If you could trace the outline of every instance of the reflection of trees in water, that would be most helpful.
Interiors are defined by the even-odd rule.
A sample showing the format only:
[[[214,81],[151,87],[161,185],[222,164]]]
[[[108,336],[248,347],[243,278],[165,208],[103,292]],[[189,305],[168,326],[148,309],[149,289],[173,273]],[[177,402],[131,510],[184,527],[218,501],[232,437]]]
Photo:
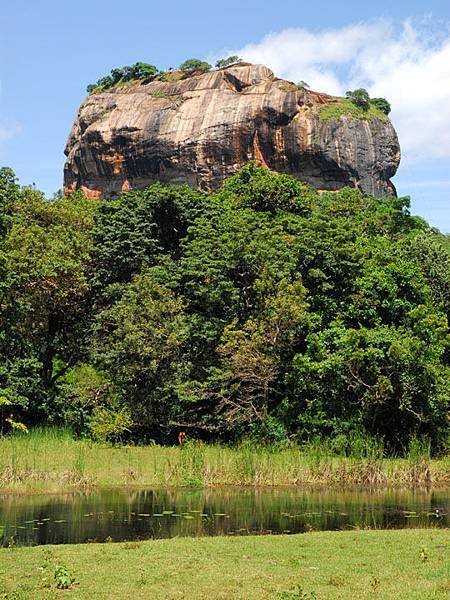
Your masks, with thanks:
[[[449,525],[450,498],[447,489],[328,490],[324,488],[312,490],[289,488],[233,488],[197,490],[173,488],[149,490],[129,489],[102,490],[90,492],[48,496],[5,496],[0,499],[0,524],[4,526],[3,544],[14,534],[18,543],[50,543],[83,542],[91,540],[103,541],[110,536],[114,541],[179,536],[224,535],[246,531],[257,533],[290,531],[294,533],[314,529],[338,529],[350,527],[366,527],[379,528],[436,525]],[[442,518],[427,514],[434,513],[438,507]],[[408,515],[406,511],[415,511],[419,516]],[[162,514],[171,510],[174,514]]]

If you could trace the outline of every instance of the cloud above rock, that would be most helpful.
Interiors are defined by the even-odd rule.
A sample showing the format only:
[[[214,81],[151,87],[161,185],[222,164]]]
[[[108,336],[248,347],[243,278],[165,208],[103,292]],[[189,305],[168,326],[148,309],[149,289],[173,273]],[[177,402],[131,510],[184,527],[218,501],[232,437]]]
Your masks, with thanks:
[[[20,126],[16,125],[11,125],[5,124],[0,121],[0,142],[2,142],[13,138],[17,136],[20,132]]]
[[[276,74],[294,81],[306,80],[313,89],[339,95],[357,87],[366,87],[372,96],[386,97],[392,105],[392,120],[398,132],[403,152],[404,161],[411,164],[418,160],[435,157],[450,157],[450,33],[448,28],[435,23],[430,18],[419,23],[409,20],[399,23],[384,19],[363,23],[357,23],[341,28],[312,31],[300,28],[293,28],[269,34],[258,42],[249,44],[232,52],[251,62],[264,63],[273,69]]]

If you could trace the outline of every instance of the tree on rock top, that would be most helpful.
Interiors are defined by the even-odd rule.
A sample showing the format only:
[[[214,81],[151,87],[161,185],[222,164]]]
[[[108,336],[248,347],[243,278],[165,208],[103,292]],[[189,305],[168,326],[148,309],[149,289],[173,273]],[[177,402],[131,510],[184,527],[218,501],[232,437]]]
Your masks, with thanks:
[[[154,77],[159,71],[157,67],[151,64],[142,62],[136,62],[135,64],[118,68],[113,68],[110,73],[111,74],[101,78],[94,84],[88,84],[87,89],[88,93],[109,88],[119,83],[135,80],[145,79],[149,77]]]
[[[389,102],[384,98],[371,98],[370,101],[371,105],[375,106],[377,108],[387,115],[391,112],[391,106]]]
[[[215,65],[218,68],[224,68],[232,65],[242,61],[240,57],[236,55],[235,55],[230,56],[230,57],[218,60]]]
[[[350,99],[355,105],[365,110],[372,106],[380,110],[388,116],[391,111],[391,106],[389,102],[384,98],[371,98],[368,92],[364,88],[360,88],[355,90],[346,92],[346,97]]]
[[[369,108],[370,97],[368,92],[364,88],[360,88],[353,91],[346,91],[346,97],[350,99],[355,105],[365,109]]]
[[[197,71],[206,72],[208,71],[213,67],[208,63],[195,58],[191,58],[183,62],[179,67],[180,70],[185,71]]]

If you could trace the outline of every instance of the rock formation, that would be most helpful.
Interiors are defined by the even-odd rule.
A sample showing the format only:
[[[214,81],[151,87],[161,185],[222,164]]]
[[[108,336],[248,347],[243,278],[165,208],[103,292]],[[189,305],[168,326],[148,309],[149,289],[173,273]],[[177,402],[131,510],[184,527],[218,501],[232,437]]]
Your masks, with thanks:
[[[204,189],[216,189],[226,177],[235,173],[248,161],[253,159],[276,171],[287,173],[322,190],[336,190],[346,185],[355,186],[367,193],[378,195],[394,195],[396,190],[389,179],[395,174],[400,158],[400,151],[396,133],[389,120],[380,112],[378,118],[357,119],[347,115],[322,119],[321,112],[324,106],[341,102],[338,98],[303,89],[290,82],[277,78],[266,66],[241,63],[232,67],[201,74],[169,73],[161,80],[120,85],[100,93],[90,94],[81,106],[69,137],[65,151],[67,158],[64,171],[64,190],[83,189],[88,196],[111,198],[126,190],[144,187],[155,181],[187,184]]]

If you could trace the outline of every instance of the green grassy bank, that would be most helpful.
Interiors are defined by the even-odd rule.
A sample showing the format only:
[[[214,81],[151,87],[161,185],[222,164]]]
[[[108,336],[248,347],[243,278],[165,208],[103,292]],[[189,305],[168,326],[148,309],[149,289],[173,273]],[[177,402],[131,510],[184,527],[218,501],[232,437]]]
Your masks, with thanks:
[[[191,538],[182,538],[134,543],[71,545],[0,549],[0,597],[11,599],[69,598],[104,599],[138,598],[167,599],[183,598],[196,599],[335,599],[448,599],[450,531],[424,530],[321,532],[291,536]],[[67,590],[58,590],[55,575],[56,566],[64,566],[75,583]]]
[[[432,459],[418,449],[411,449],[407,458],[397,459],[383,458],[376,446],[368,445],[355,450],[351,456],[335,456],[325,444],[312,444],[304,448],[293,447],[282,450],[248,446],[233,448],[195,443],[190,443],[183,447],[141,446],[129,446],[113,447],[84,440],[74,440],[68,432],[53,430],[36,430],[28,434],[19,434],[0,438],[0,491],[5,492],[54,492],[98,486],[199,486],[244,485],[270,486],[279,485],[360,485],[365,486],[443,484],[450,483],[450,458]]]

